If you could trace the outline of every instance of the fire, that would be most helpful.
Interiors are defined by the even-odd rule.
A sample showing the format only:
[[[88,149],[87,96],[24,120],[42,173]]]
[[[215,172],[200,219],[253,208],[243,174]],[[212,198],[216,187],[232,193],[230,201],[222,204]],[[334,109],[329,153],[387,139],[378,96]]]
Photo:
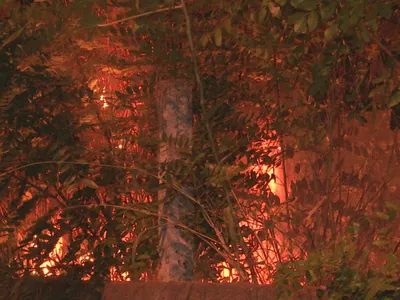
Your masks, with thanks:
[[[106,100],[104,95],[101,95],[100,98],[100,102],[102,102],[102,107],[105,108],[109,107],[109,105]]]
[[[267,284],[272,283],[271,274],[271,266],[274,266],[280,261],[276,251],[281,249],[273,249],[266,240],[260,242],[257,249],[252,253],[252,258],[256,260],[255,263],[259,268],[258,273],[259,277],[257,281],[261,284]],[[262,174],[275,175],[276,179],[269,182],[269,188],[271,192],[279,197],[283,203],[284,200],[285,202],[283,185],[279,182],[282,177],[283,173],[281,168],[271,169],[271,166],[262,164],[260,165],[255,165],[250,168],[261,175]],[[235,268],[231,268],[225,261],[217,266],[223,268],[220,274],[220,280],[223,281],[232,282],[238,279],[238,272]],[[254,232],[265,231],[264,224],[260,223],[248,216],[248,220],[240,222],[239,226],[247,226]],[[267,220],[268,217],[267,213],[264,213],[263,219]],[[241,260],[245,261],[245,256],[244,254],[240,256]],[[248,238],[244,238],[245,243],[249,242]]]

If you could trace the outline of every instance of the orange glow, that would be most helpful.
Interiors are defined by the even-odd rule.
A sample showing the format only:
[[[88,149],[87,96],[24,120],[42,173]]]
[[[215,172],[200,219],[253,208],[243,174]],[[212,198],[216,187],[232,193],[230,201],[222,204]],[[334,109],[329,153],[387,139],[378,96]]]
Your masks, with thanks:
[[[100,100],[103,104],[102,105],[103,108],[105,108],[109,107],[109,105],[106,100],[104,95],[102,95],[100,96]]]
[[[273,245],[267,240],[258,240],[257,247],[253,252],[251,258],[254,262],[258,278],[257,279],[258,283],[263,284],[269,284],[273,282],[271,275],[275,269],[276,264],[280,261],[279,257],[279,253],[285,251],[282,242],[285,239],[277,233],[274,233],[275,245]],[[271,179],[274,174],[274,179],[269,182],[268,187],[273,194],[279,197],[281,204],[286,201],[283,183],[283,172],[282,168],[260,163],[249,167],[245,172],[255,172],[258,176],[268,174]],[[246,220],[239,223],[239,226],[246,226],[256,233],[263,232],[268,235],[269,233],[265,228],[263,221],[270,218],[265,209],[261,209],[261,212],[255,216],[245,211],[246,209],[242,211],[245,216]],[[220,274],[220,281],[227,282],[232,282],[237,281],[239,276],[237,270],[233,268],[224,262],[216,266],[223,268]],[[281,150],[280,145],[271,145],[266,142],[262,141],[252,146],[268,151],[275,148],[272,154],[278,154]],[[255,237],[247,238],[243,238],[245,243],[249,243]],[[261,191],[253,189],[249,192],[259,195]],[[246,261],[246,257],[243,253],[240,257],[240,261]],[[249,267],[245,262],[244,267],[247,268]],[[263,202],[262,207],[267,206]],[[251,278],[250,272],[248,277]]]

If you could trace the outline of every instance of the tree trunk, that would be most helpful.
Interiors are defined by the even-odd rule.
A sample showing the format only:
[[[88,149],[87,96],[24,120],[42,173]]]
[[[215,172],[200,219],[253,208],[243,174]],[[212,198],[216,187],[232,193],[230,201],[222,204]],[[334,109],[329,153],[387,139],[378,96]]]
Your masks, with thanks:
[[[188,231],[177,225],[177,223],[182,223],[185,218],[193,212],[193,205],[190,199],[169,187],[166,189],[160,190],[158,194],[159,208],[159,232],[160,242],[159,246],[160,258],[158,273],[158,279],[162,281],[188,281],[193,280],[193,253],[194,249],[193,238]],[[160,165],[172,162],[181,158],[178,147],[174,141],[183,138],[191,144],[192,136],[192,82],[185,80],[164,80],[157,84],[155,93],[158,103],[160,134],[162,141],[160,148],[158,159]],[[190,188],[183,185],[183,189],[186,193],[190,193]]]

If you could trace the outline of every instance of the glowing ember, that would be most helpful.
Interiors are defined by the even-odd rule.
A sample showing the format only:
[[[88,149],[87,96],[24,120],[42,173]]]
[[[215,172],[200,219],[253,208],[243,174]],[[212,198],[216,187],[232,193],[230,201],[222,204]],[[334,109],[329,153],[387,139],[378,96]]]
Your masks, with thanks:
[[[102,107],[105,108],[107,108],[109,105],[106,100],[104,95],[102,95],[100,96],[100,100],[103,104]]]

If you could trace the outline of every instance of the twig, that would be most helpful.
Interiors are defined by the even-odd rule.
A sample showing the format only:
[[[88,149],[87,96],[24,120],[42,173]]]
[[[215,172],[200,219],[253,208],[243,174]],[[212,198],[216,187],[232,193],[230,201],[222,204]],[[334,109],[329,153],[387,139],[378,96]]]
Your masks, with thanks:
[[[291,229],[292,226],[290,218],[289,199],[289,194],[287,180],[286,156],[284,140],[284,133],[282,132],[278,132],[280,141],[279,142],[283,151],[282,152],[281,156],[282,166],[283,183],[285,198],[285,205],[287,217],[288,228]],[[278,113],[281,114],[281,95],[278,78],[276,75],[275,81],[275,85],[276,93],[278,108]],[[274,47],[273,51],[274,61],[274,68],[277,75],[278,73],[276,51]]]
[[[400,62],[392,52],[384,45],[382,43],[377,37],[373,36],[372,37],[372,38],[383,51],[395,61],[395,65],[396,63],[400,68]]]
[[[181,4],[180,7],[182,8],[185,18],[186,24],[186,31],[189,44],[192,56],[193,62],[193,67],[197,85],[199,89],[200,103],[204,118],[205,118],[204,122],[206,127],[207,132],[215,158],[218,164],[220,161],[219,156],[217,150],[212,132],[207,119],[206,118],[206,111],[205,102],[204,89],[202,81],[199,73],[197,61],[197,57],[196,50],[194,46],[191,27],[191,24],[188,12],[186,6],[185,1],[181,0]]]
[[[186,32],[190,48],[193,61],[193,68],[197,85],[199,90],[200,104],[204,120],[203,119],[207,132],[208,138],[210,142],[213,154],[217,163],[220,164],[220,160],[215,141],[211,128],[207,119],[206,109],[205,102],[204,87],[202,82],[198,68],[197,57],[196,50],[193,41],[190,18],[186,6],[185,1],[181,0],[181,7],[184,14],[185,19],[186,23]],[[242,268],[240,264],[237,245],[234,245],[235,253],[236,257],[236,261],[229,260],[229,263],[237,265],[237,269],[241,278],[246,279],[248,278],[247,274]],[[229,198],[230,194],[225,187],[225,193],[226,193],[229,206],[232,208],[232,204],[230,203]],[[226,244],[221,234],[219,237],[221,244]],[[218,228],[213,227],[214,231]]]
[[[105,27],[125,22],[125,21],[132,20],[140,18],[154,14],[168,11],[173,10],[180,9],[183,7],[180,5],[172,7],[160,9],[143,13],[136,15],[135,15],[121,19],[114,21],[102,24],[99,24],[96,26],[101,27]]]
[[[211,237],[187,226],[184,224],[179,222],[173,221],[166,217],[162,217],[162,219],[169,223],[186,230],[196,235],[223,257],[227,259],[229,263],[233,263],[232,258],[222,252],[217,245],[225,246],[219,242]],[[59,209],[63,211],[72,210],[82,208],[105,207],[109,207],[122,210],[133,211],[141,213],[148,216],[158,217],[158,213],[151,212],[151,211],[144,209],[120,205],[108,204],[84,204],[65,207]],[[153,227],[158,227],[157,225]]]
[[[154,229],[158,228],[158,224],[157,226],[153,226],[149,228],[146,228],[138,234],[134,240],[133,244],[132,245],[132,249],[131,254],[132,252],[132,259],[131,257],[132,264],[134,264],[136,257],[136,253],[139,242],[142,236],[149,231]]]
[[[10,35],[3,43],[0,47],[0,51],[9,44],[11,43],[19,37],[27,26],[28,24],[28,23]]]

